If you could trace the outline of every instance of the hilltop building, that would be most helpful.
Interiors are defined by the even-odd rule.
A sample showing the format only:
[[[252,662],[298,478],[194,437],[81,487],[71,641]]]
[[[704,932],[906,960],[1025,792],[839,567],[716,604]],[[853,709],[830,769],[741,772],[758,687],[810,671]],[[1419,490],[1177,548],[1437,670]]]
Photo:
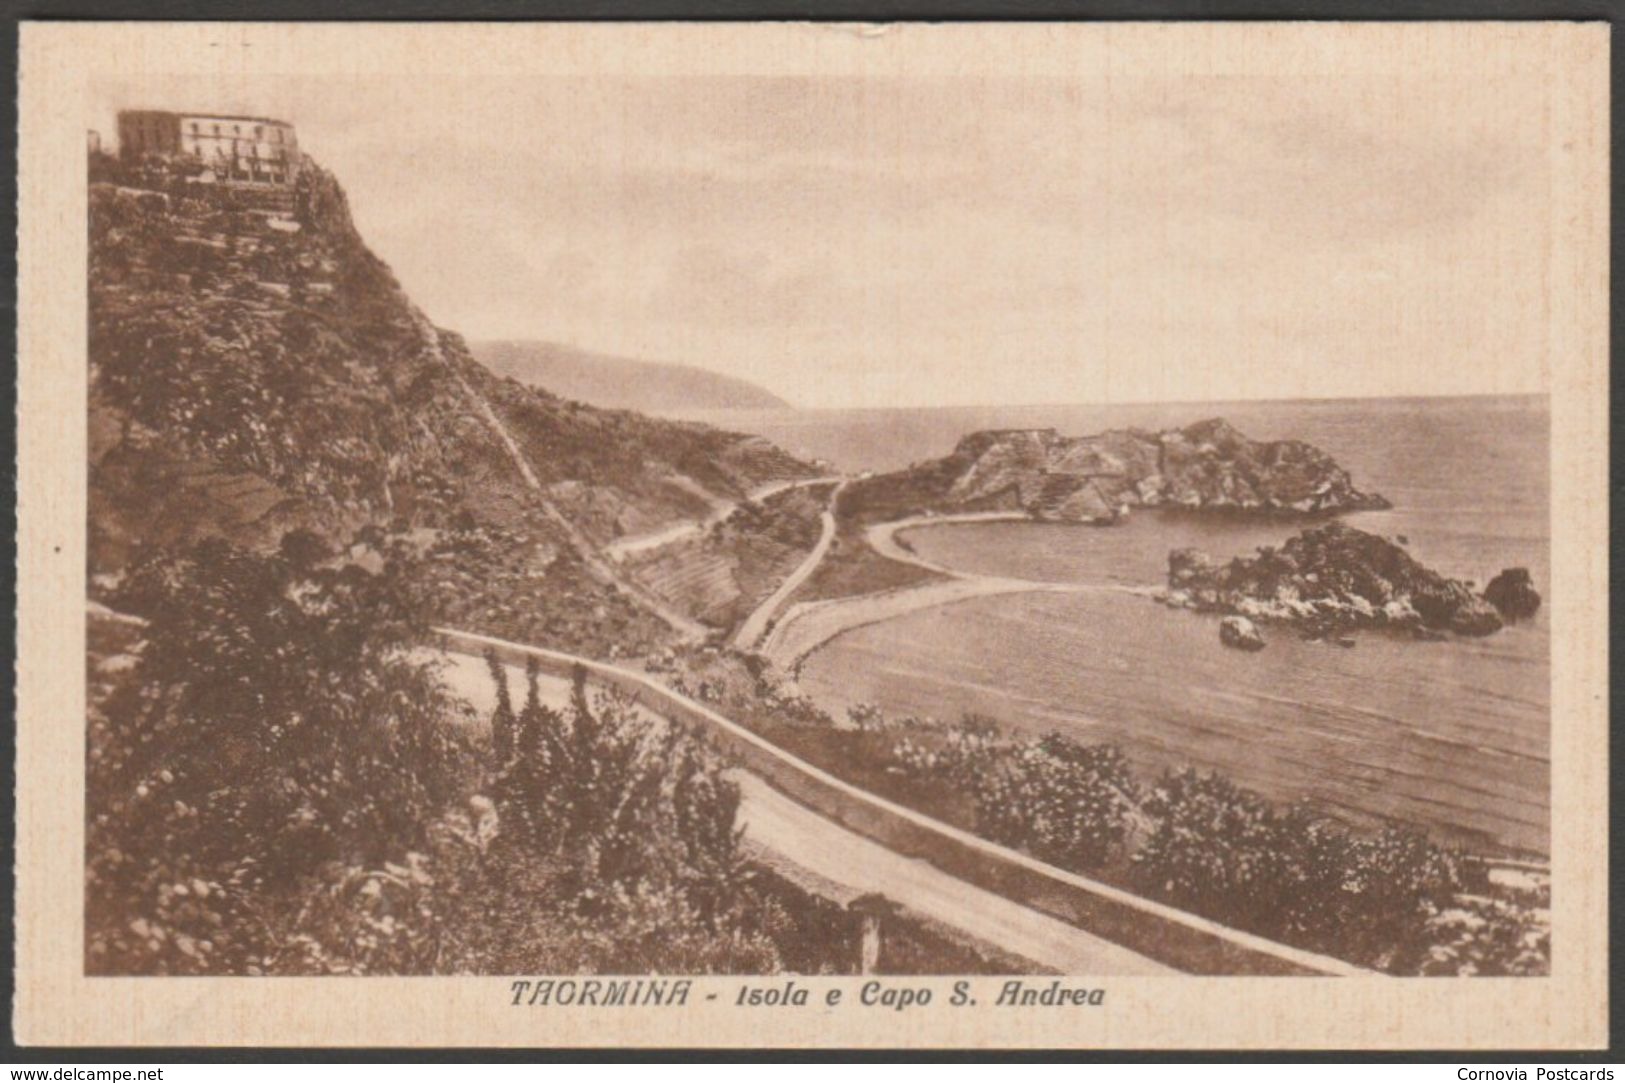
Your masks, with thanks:
[[[266,117],[142,110],[128,110],[118,113],[119,154],[128,159],[152,155],[195,158],[221,182],[291,186],[297,177],[300,158],[294,126]]]

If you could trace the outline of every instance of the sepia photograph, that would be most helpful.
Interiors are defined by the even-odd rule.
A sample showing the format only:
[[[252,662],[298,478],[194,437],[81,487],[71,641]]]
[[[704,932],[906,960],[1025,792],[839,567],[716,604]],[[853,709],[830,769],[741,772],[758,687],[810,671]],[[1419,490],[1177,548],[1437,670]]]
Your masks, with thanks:
[[[30,589],[23,590],[21,778],[50,730],[52,881],[22,878],[65,985],[188,999],[182,979],[232,979],[229,1041],[262,1038],[249,1004],[377,1004],[383,978],[467,979],[448,1015],[481,1010],[557,1043],[541,1014],[569,1009],[571,1044],[675,1041],[725,1014],[712,1044],[950,1043],[1115,1044],[1201,990],[1305,1002],[1347,1046],[1405,1040],[1378,1002],[1438,1005],[1439,1036],[1496,1042],[1495,1013],[1530,1015],[1530,1047],[1602,1039],[1606,724],[1606,31],[1584,26],[527,26],[501,44],[476,27],[145,25],[131,51],[74,60],[131,29],[90,23],[25,35],[23,363],[56,379],[43,406],[66,457],[24,440],[23,539],[40,538],[36,601],[51,609],[53,679],[29,683]],[[447,1038],[441,1024],[356,1010],[293,1041]],[[117,1032],[127,1042],[200,1034],[172,1008]],[[44,493],[55,534],[30,523],[29,463],[72,482]],[[1258,1044],[1241,1022],[1189,1037]],[[29,175],[32,123],[54,171]],[[49,718],[29,716],[29,691],[51,686]],[[30,297],[54,310],[32,340]]]

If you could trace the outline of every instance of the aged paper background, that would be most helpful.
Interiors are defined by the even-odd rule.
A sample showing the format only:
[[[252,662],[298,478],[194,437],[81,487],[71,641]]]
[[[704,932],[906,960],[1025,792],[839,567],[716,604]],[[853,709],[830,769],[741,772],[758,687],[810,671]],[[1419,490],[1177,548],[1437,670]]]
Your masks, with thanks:
[[[18,1040],[32,1044],[452,1045],[1395,1048],[1418,1047],[1574,1048],[1606,1043],[1607,572],[1607,26],[1566,24],[980,25],[867,28],[785,25],[35,25],[22,30],[19,420]],[[1538,76],[1549,86],[1545,121],[1552,185],[1522,218],[1550,254],[1540,302],[1515,315],[1546,342],[1552,426],[1552,807],[1553,953],[1550,979],[1106,979],[1107,1005],[1090,1010],[936,1009],[906,1013],[817,1006],[819,990],[855,979],[800,979],[814,990],[814,1006],[793,1011],[731,1008],[736,979],[705,979],[717,1002],[697,998],[686,1009],[510,1008],[506,979],[87,979],[82,972],[86,372],[84,135],[94,79],[116,72],[120,77],[423,74],[753,73],[863,76],[1065,72],[1199,74],[1299,73],[1327,79],[1420,70],[1444,73],[1469,60],[1476,70]],[[1383,394],[1414,358],[1374,355],[1346,393]],[[1314,282],[1280,306],[1319,304]],[[1133,386],[1137,373],[1127,365],[1110,373],[1114,387]],[[1484,388],[1497,388],[1494,353],[1484,354]],[[1473,100],[1462,100],[1463,122],[1484,123]],[[946,991],[950,979],[910,979]]]

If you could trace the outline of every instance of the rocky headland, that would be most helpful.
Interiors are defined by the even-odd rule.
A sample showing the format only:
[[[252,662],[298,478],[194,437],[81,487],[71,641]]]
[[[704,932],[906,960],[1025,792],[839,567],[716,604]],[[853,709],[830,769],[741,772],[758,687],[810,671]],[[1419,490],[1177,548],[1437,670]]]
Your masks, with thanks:
[[[949,456],[854,484],[844,504],[870,520],[922,513],[1013,511],[1041,520],[1112,524],[1137,507],[1163,507],[1293,516],[1389,507],[1381,496],[1356,489],[1348,472],[1322,450],[1300,440],[1254,441],[1217,417],[1178,429],[1155,432],[1138,429],[1113,430],[1090,436],[1066,437],[1052,429],[988,430],[965,435]]]
[[[1442,576],[1414,559],[1402,544],[1335,522],[1299,533],[1278,548],[1264,547],[1251,557],[1238,557],[1222,564],[1192,548],[1170,552],[1167,589],[1160,597],[1168,604],[1247,619],[1293,624],[1310,637],[1340,639],[1344,632],[1358,628],[1387,628],[1408,631],[1426,639],[1447,632],[1468,636],[1488,635],[1502,629],[1504,621],[1531,615],[1540,603],[1526,569],[1507,569],[1480,596],[1467,582]]]

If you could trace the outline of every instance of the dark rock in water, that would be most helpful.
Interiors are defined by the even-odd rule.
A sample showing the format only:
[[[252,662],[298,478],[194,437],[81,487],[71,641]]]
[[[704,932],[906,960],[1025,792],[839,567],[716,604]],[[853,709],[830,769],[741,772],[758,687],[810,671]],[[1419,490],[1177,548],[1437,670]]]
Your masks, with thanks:
[[[1476,595],[1466,582],[1435,577],[1438,581],[1418,584],[1411,594],[1411,604],[1427,626],[1443,628],[1461,635],[1474,636],[1488,635],[1500,630],[1503,623],[1495,608]]]
[[[1504,625],[1502,618],[1493,606],[1480,599],[1473,599],[1471,603],[1465,604],[1451,615],[1447,625],[1450,630],[1464,636],[1486,636],[1499,631]]]
[[[1253,558],[1237,558],[1222,566],[1194,549],[1179,549],[1169,554],[1168,603],[1251,618],[1294,623],[1307,638],[1340,641],[1345,631],[1362,627],[1447,630],[1462,635],[1488,635],[1502,628],[1501,614],[1464,581],[1447,578],[1417,562],[1408,552],[1388,539],[1335,522],[1300,533],[1279,547],[1262,547]]]
[[[1483,596],[1508,622],[1531,618],[1539,609],[1542,599],[1533,586],[1531,575],[1526,567],[1507,568],[1491,580],[1484,590]]]
[[[1249,651],[1258,651],[1264,649],[1266,642],[1253,622],[1242,616],[1227,616],[1220,622],[1219,633],[1221,643],[1234,649]]]

